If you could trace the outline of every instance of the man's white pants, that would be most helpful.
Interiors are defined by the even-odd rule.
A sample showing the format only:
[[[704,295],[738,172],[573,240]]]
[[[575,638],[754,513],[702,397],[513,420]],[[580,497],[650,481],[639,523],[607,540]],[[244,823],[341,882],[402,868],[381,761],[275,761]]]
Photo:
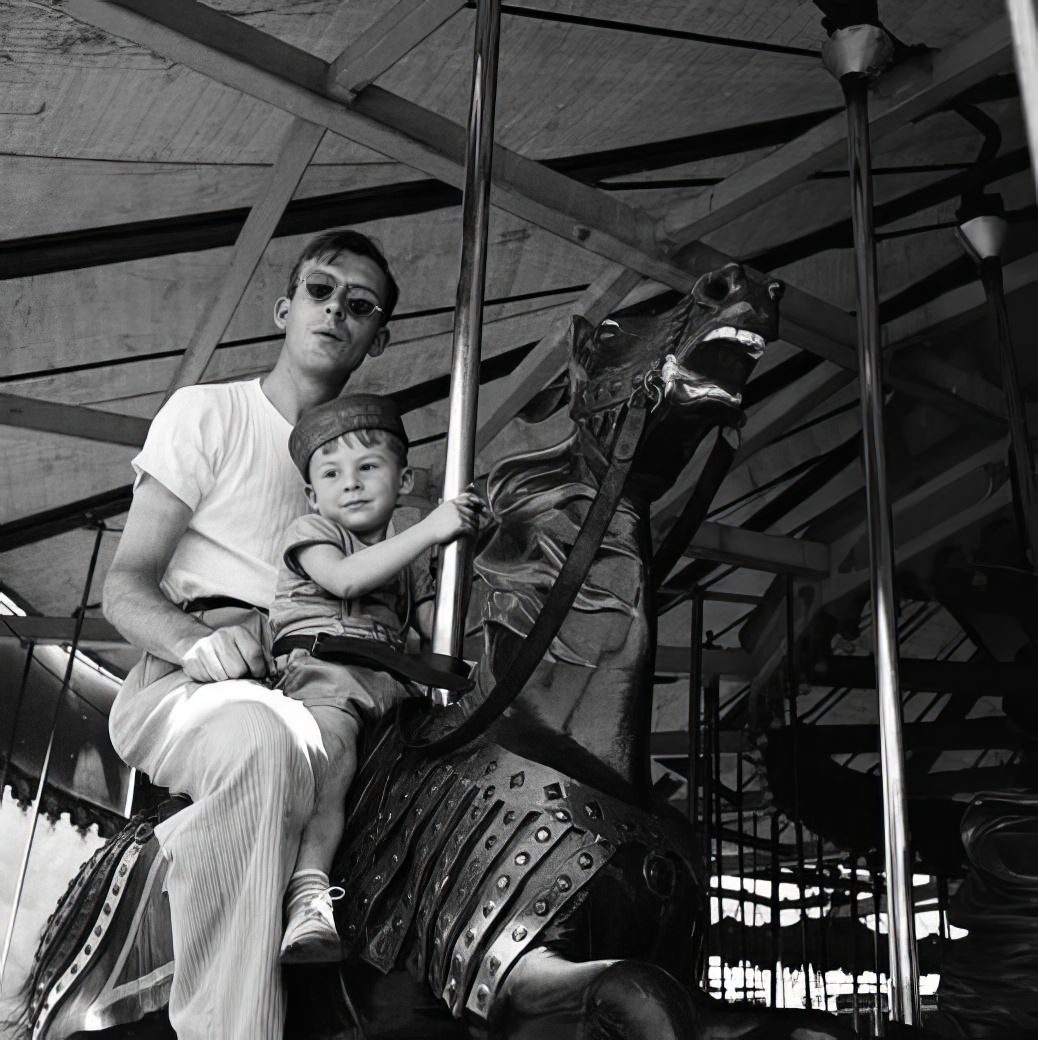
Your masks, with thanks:
[[[147,655],[130,674],[113,707],[109,724],[115,749],[127,762],[145,771],[154,783],[191,797],[194,803],[161,824],[155,831],[168,863],[167,885],[172,921],[175,968],[168,1014],[180,1040],[282,1040],[286,1006],[277,955],[282,933],[282,897],[296,859],[300,832],[312,813],[316,791],[328,764],[315,721],[303,705],[246,679],[199,685],[169,664]]]

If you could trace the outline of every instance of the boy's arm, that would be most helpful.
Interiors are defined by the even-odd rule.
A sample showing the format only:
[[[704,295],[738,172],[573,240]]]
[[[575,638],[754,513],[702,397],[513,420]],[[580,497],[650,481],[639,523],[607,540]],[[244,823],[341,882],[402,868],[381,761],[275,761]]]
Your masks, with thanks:
[[[295,557],[299,567],[314,581],[332,595],[342,599],[354,599],[386,584],[424,551],[436,543],[431,537],[431,533],[419,523],[392,537],[351,554],[343,553],[339,547],[328,543],[309,544],[295,551]]]
[[[171,558],[188,525],[193,510],[156,479],[146,474],[137,486],[115,556],[104,585],[103,608],[105,616],[131,644],[181,667],[190,678],[203,682],[268,674],[263,648],[246,629],[235,626],[214,631],[170,602],[159,585]]]
[[[337,546],[323,542],[302,546],[294,553],[297,564],[314,581],[331,594],[342,599],[355,598],[384,585],[433,545],[449,543],[461,535],[477,530],[482,503],[475,494],[467,492],[442,504],[422,520],[398,534],[348,555]]]

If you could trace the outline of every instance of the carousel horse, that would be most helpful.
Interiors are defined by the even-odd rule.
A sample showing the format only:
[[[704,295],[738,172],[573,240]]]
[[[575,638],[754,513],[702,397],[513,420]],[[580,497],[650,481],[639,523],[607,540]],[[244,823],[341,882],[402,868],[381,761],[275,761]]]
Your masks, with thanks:
[[[655,639],[649,504],[672,485],[708,432],[741,424],[741,390],[777,325],[778,284],[751,281],[737,264],[703,275],[676,308],[656,318],[609,318],[595,328],[575,318],[568,386],[573,432],[559,446],[507,459],[493,469],[486,484],[492,524],[482,537],[473,568],[484,643],[472,691],[454,705],[384,724],[354,784],[346,833],[331,878],[347,892],[335,911],[347,958],[342,967],[297,966],[290,970],[290,1035],[331,1037],[488,1036],[510,1040],[839,1038],[854,1036],[826,1013],[726,1005],[701,991],[708,886],[696,836],[685,818],[653,793],[649,775],[649,734]],[[40,1040],[56,1040],[161,1013],[173,969],[154,812],[131,822],[74,880],[43,936],[31,982],[27,1031]]]

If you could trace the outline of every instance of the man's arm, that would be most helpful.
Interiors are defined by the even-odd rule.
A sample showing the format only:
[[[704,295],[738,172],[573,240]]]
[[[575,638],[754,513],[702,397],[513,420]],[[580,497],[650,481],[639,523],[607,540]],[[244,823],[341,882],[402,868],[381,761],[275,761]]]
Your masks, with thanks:
[[[137,486],[119,545],[105,582],[103,598],[104,615],[130,643],[158,657],[183,667],[188,677],[203,682],[248,676],[264,677],[270,671],[262,647],[247,629],[237,626],[213,630],[171,603],[161,590],[160,583],[170,559],[186,529],[193,511],[157,480],[145,474]]]

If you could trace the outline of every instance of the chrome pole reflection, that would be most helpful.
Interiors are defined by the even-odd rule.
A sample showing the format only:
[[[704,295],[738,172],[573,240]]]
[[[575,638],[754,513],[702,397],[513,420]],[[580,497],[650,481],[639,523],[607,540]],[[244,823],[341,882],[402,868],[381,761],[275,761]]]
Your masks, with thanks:
[[[459,496],[473,481],[486,261],[500,21],[500,0],[479,0],[476,11],[472,91],[468,121],[463,208],[463,238],[456,300],[443,498]],[[462,654],[472,552],[471,539],[462,538],[441,549],[432,647],[434,652],[460,658]],[[444,690],[431,690],[430,695],[435,703],[449,704],[455,697]]]
[[[881,346],[874,237],[867,83],[869,77],[888,63],[894,46],[881,27],[865,24],[836,29],[823,47],[823,61],[842,86],[847,110],[852,219],[854,234],[858,306],[858,354],[870,567],[871,612],[875,640],[887,886],[892,1019],[914,1025],[920,1018],[919,986],[912,888],[912,861],[907,832],[907,808],[897,646],[893,540],[884,439]]]

